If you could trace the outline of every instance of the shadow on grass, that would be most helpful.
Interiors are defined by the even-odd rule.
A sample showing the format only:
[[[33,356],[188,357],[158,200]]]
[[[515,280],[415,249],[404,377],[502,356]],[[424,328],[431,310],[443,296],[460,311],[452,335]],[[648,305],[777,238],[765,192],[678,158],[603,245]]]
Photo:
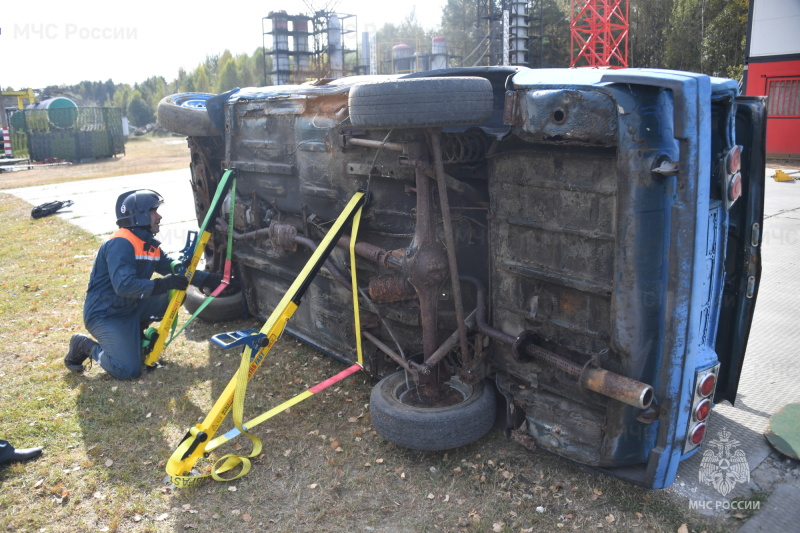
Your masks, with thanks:
[[[112,460],[114,465],[112,479],[117,478],[119,482],[140,484],[146,480],[150,484],[163,478],[163,468],[158,465],[175,445],[167,432],[175,422],[195,420],[202,415],[201,408],[186,399],[185,391],[192,388],[199,380],[185,380],[191,369],[180,364],[173,363],[165,368],[148,373],[133,381],[117,381],[100,370],[93,369],[84,376],[67,376],[71,386],[77,386],[79,392],[76,402],[79,422],[86,448],[92,458],[101,463]]]
[[[161,357],[162,368],[144,372],[139,378],[122,382],[111,377],[96,364],[82,375],[70,373],[65,375],[66,387],[77,390],[76,407],[78,421],[87,452],[97,465],[114,464],[108,471],[107,481],[116,485],[165,493],[165,462],[172,454],[189,428],[203,420],[234,374],[239,362],[239,353],[225,354],[208,340],[212,334],[231,329],[240,329],[238,324],[197,324],[190,327]]]

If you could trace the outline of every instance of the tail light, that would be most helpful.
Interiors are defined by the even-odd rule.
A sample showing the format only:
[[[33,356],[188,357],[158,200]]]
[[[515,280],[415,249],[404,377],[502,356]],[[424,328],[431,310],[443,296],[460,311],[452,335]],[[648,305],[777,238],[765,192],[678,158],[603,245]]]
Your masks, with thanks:
[[[727,170],[729,174],[736,174],[741,168],[741,156],[742,146],[737,145],[730,149],[726,157],[726,162]]]
[[[700,402],[694,410],[693,413],[694,419],[701,422],[706,420],[710,413],[712,405],[711,400],[705,399]]]
[[[715,388],[716,382],[716,375],[713,373],[705,373],[700,379],[698,383],[697,389],[697,393],[702,397],[706,397],[710,396],[713,392]]]
[[[742,177],[741,173],[742,151],[742,146],[735,145],[725,153],[720,170],[720,176],[723,198],[726,209],[730,209],[733,204],[742,194]]]
[[[704,440],[706,428],[707,427],[705,423],[700,423],[693,427],[689,436],[689,441],[693,446],[697,446]]]
[[[685,443],[683,451],[686,453],[699,446],[703,441],[706,433],[707,423],[713,404],[713,394],[715,390],[719,368],[719,364],[715,367],[701,371],[696,374],[693,398],[691,408],[691,416],[688,425]]]
[[[738,172],[730,178],[728,185],[727,196],[728,194],[728,200],[732,203],[740,197],[742,193],[742,185],[741,174]]]

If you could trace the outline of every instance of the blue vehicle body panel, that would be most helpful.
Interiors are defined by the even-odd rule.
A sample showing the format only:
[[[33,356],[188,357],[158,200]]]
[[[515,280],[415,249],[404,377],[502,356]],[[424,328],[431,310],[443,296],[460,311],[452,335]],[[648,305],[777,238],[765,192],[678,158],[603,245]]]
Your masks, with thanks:
[[[583,94],[582,99],[597,111],[599,98],[587,97],[587,90],[608,94],[616,108],[618,124],[606,129],[616,148],[617,193],[614,265],[610,308],[629,312],[614,312],[607,346],[619,357],[620,372],[653,385],[661,416],[651,425],[642,424],[623,414],[619,419],[628,421],[612,440],[607,426],[600,438],[615,452],[598,458],[597,466],[647,486],[661,488],[673,483],[680,461],[694,453],[697,447],[685,454],[683,445],[691,422],[691,405],[696,372],[714,367],[720,360],[714,349],[724,279],[723,265],[728,223],[727,212],[719,199],[712,199],[712,101],[733,99],[738,95],[735,81],[673,71],[630,70],[606,72],[588,69],[563,72],[543,70],[521,72],[510,79],[514,91],[527,90],[540,105],[542,91]],[[549,445],[553,430],[564,433],[564,424],[528,418],[540,446],[564,455],[564,444]],[[563,138],[587,132],[594,141],[602,138],[603,121],[590,125],[567,121],[561,125]],[[656,159],[677,162],[677,172],[654,184],[650,175]],[[532,107],[524,127],[536,128],[543,114],[551,113],[554,106]],[[641,466],[614,466],[616,456],[627,462],[640,454]],[[579,449],[572,454],[579,461],[588,462]],[[733,120],[729,120],[726,128],[732,142]],[[551,138],[560,132],[549,131]]]

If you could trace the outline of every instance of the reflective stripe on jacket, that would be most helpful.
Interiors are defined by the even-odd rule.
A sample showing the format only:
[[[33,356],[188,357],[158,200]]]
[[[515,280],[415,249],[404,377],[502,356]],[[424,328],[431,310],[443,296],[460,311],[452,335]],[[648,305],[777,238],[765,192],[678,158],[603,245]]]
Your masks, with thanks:
[[[129,241],[134,246],[134,255],[136,260],[153,261],[158,261],[161,257],[161,250],[157,244],[147,243],[143,240],[135,235],[130,229],[124,228],[120,228],[110,236],[110,239],[119,238],[123,238]]]
[[[163,275],[171,273],[170,264],[172,260],[159,248],[160,244],[149,231],[140,228],[124,229],[115,232],[99,249],[91,273],[84,308],[84,322],[97,318],[126,316],[132,314],[141,299],[151,295],[155,283],[150,278],[156,272]]]

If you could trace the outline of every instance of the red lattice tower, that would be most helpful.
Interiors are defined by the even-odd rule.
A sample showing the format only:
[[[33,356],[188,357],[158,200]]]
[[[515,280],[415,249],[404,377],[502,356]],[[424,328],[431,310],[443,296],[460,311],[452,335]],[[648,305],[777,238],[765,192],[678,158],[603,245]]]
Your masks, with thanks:
[[[581,66],[623,68],[628,67],[628,55],[629,13],[628,0],[571,0],[571,67]]]

